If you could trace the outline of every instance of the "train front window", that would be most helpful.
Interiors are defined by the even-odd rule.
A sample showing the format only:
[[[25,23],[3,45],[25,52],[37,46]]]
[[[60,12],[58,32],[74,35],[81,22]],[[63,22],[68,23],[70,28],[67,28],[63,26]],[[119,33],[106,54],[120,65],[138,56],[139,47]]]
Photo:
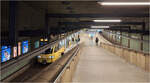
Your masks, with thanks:
[[[53,50],[53,48],[50,49],[50,54],[52,54]]]
[[[52,48],[48,49],[42,54],[52,54],[53,50]]]

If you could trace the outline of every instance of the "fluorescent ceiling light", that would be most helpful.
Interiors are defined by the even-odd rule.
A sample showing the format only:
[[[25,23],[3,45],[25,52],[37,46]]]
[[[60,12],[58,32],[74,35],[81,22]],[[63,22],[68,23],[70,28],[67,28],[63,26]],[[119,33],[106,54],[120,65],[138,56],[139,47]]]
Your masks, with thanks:
[[[91,28],[110,28],[110,26],[91,26]]]
[[[92,20],[95,22],[121,22],[121,20]]]
[[[135,6],[138,5],[136,6],[141,5],[149,5],[150,7],[150,2],[97,2],[101,5],[125,5],[129,6],[128,5]]]

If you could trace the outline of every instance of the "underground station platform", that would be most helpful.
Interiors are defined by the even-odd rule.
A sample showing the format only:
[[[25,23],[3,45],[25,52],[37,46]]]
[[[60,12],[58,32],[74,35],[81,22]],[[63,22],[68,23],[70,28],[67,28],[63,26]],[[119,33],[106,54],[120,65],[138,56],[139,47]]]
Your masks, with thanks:
[[[149,38],[150,25],[149,20],[149,12],[150,2],[147,0],[128,0],[72,0],[40,1],[36,0],[32,1],[7,1],[1,0],[1,44],[0,53],[1,67],[0,80],[2,83],[9,82],[17,82],[21,83],[28,82],[36,82],[65,83],[150,83],[150,54],[149,45],[150,47]]]

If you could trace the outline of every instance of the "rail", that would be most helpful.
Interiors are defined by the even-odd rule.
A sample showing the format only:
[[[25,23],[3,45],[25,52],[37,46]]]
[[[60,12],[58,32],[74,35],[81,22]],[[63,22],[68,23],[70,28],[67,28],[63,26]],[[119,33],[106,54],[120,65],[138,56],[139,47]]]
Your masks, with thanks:
[[[68,58],[68,60],[64,66],[61,70],[60,72],[53,81],[55,83],[59,82],[59,81],[61,78],[63,74],[69,65],[72,61],[73,59],[77,54],[79,50],[79,46],[77,49],[70,58],[69,60]]]

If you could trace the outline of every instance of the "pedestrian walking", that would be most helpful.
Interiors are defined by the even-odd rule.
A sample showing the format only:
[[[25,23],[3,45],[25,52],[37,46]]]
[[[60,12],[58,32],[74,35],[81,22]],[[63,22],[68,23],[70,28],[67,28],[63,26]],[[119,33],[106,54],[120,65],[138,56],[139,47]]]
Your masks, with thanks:
[[[96,46],[98,46],[98,45],[99,40],[98,37],[96,37],[95,42],[96,42]]]

